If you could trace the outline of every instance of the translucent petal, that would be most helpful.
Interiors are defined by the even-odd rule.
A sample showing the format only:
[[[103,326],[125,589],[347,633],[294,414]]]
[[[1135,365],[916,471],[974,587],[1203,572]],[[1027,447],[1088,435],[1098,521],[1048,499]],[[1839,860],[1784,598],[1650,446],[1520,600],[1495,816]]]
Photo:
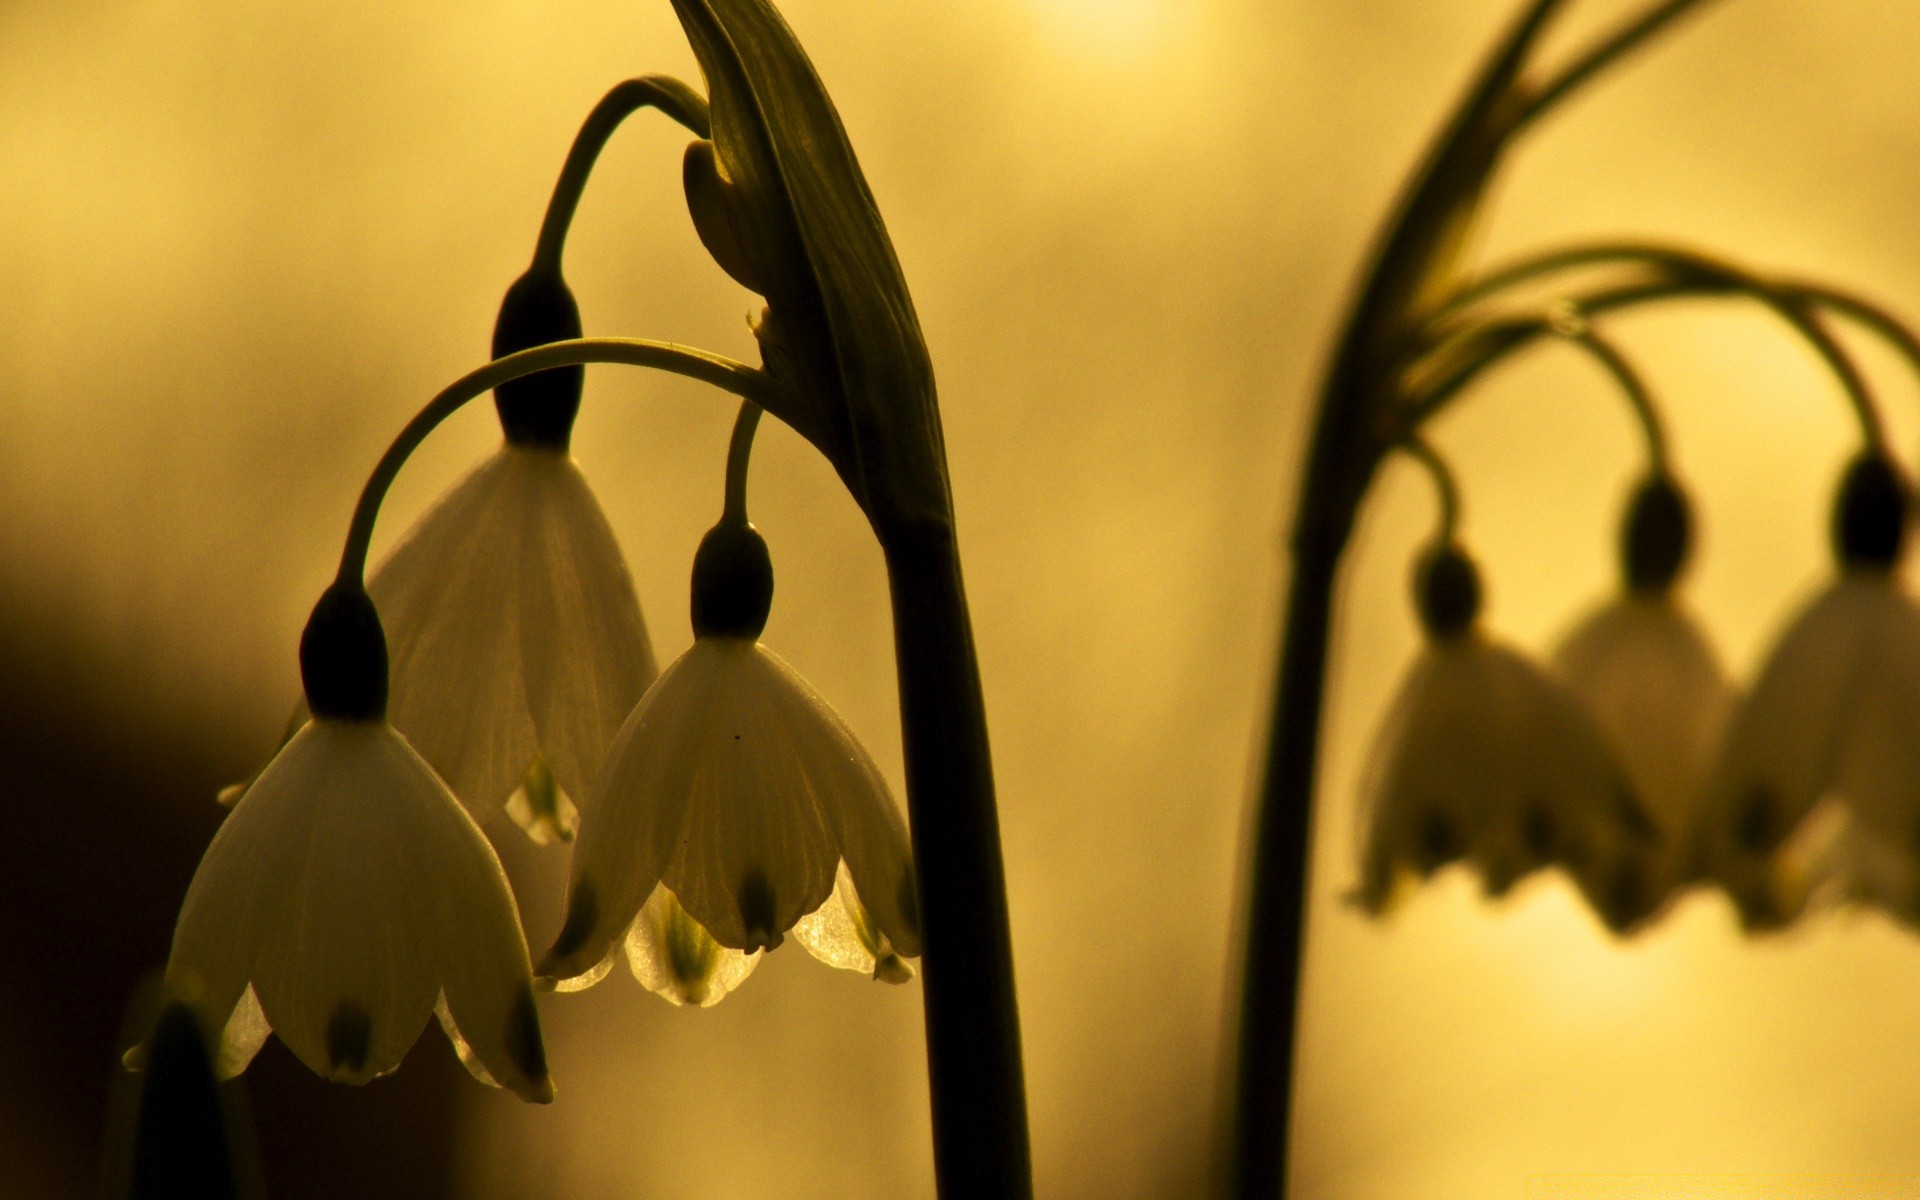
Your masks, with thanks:
[[[387,628],[393,670],[389,717],[449,783],[478,819],[488,819],[505,805],[539,752],[564,792],[585,796],[611,739],[656,672],[633,587],[611,531],[577,467],[564,453],[507,445],[451,489],[414,527],[375,573],[369,586]]]
[[[833,967],[862,972],[884,982],[901,983],[913,978],[914,970],[896,951],[860,902],[844,860],[837,874],[834,891],[826,903],[794,925],[793,935],[815,958]]]
[[[240,1003],[263,946],[284,924],[291,893],[283,884],[305,865],[310,816],[318,800],[301,790],[327,737],[316,726],[308,725],[275,757],[229,811],[197,868],[178,917],[168,967],[169,975],[187,974],[199,982],[199,1005],[212,1022],[224,1023]]]
[[[368,584],[387,634],[390,662],[389,719],[437,770],[478,820],[498,814],[539,748],[522,686],[517,603],[522,514],[533,498],[526,453],[505,447],[462,479],[426,512],[375,571]]]
[[[545,1103],[553,1098],[524,938],[507,878],[486,836],[419,759],[413,759],[435,788],[402,811],[412,852],[408,904],[423,927],[430,963],[455,1045],[475,1072],[500,1083],[526,1100]]]
[[[1920,613],[1888,575],[1853,571],[1815,598],[1791,623],[1761,671],[1753,691],[1736,710],[1707,795],[1699,838],[1701,870],[1724,885],[1750,926],[1775,926],[1798,915],[1794,897],[1780,895],[1775,857],[1824,794],[1836,788],[1846,795],[1862,827],[1911,839],[1919,813],[1913,793],[1920,778],[1920,716],[1913,707],[1920,694]]]
[[[758,645],[742,638],[701,638],[682,659],[713,678],[708,708],[683,742],[654,751],[684,757],[694,765],[690,794],[662,880],[721,945],[744,950],[775,947],[801,916],[819,907],[831,893],[839,857],[827,811],[847,773],[819,770],[831,752],[821,745],[835,734],[818,716],[815,703],[795,696],[792,672]]]
[[[521,786],[508,800],[505,811],[536,845],[547,845],[557,842],[570,842],[577,835],[579,818],[578,810],[566,792],[559,787],[543,759],[536,757]]]
[[[1376,912],[1388,905],[1403,878],[1427,874],[1463,858],[1475,865],[1489,894],[1502,895],[1529,872],[1552,863],[1562,864],[1594,894],[1606,896],[1608,923],[1620,927],[1642,918],[1652,903],[1642,887],[1629,897],[1620,879],[1624,859],[1638,864],[1655,834],[1594,723],[1576,699],[1519,654],[1474,636],[1437,641],[1423,653],[1400,692],[1374,753],[1363,808],[1367,821],[1358,901]]]
[[[1733,702],[1734,692],[1697,623],[1670,598],[1627,594],[1598,609],[1566,638],[1554,657],[1561,677],[1597,720],[1639,796],[1664,835],[1677,845],[1694,823],[1697,804]]]
[[[677,1005],[712,1006],[739,985],[757,967],[762,952],[749,953],[720,946],[683,908],[666,887],[657,887],[626,934],[625,946],[631,971],[642,985]]]
[[[215,1078],[228,1079],[243,1072],[258,1052],[271,1032],[271,1028],[253,987],[249,984],[223,1027],[215,1062]]]
[[[711,657],[689,653],[672,663],[635,707],[609,749],[604,771],[582,823],[574,852],[567,913],[560,936],[539,967],[542,978],[556,983],[576,980],[601,964],[651,894],[676,847],[700,761],[679,748],[695,743],[721,684]]]
[[[255,811],[291,831],[298,848],[258,892],[225,897],[238,906],[260,905],[273,913],[252,977],[261,1006],[276,1032],[312,1070],[336,1080],[360,1083],[393,1069],[420,1032],[438,992],[431,930],[416,907],[419,875],[444,848],[418,839],[415,810],[430,806],[459,811],[435,776],[387,724],[375,722],[316,721],[294,740],[242,800],[229,822]]]
[[[524,512],[520,565],[520,633],[526,700],[544,755],[562,791],[574,796],[588,795],[608,746],[658,671],[631,580],[609,524],[576,465],[566,455],[525,452],[525,467],[536,479]]]
[[[916,958],[920,951],[917,890],[907,827],[878,767],[840,717],[796,671],[763,646],[755,650],[780,685],[769,690],[784,711],[783,718],[796,732],[795,745],[843,860],[842,866],[857,889],[859,901],[899,955]]]

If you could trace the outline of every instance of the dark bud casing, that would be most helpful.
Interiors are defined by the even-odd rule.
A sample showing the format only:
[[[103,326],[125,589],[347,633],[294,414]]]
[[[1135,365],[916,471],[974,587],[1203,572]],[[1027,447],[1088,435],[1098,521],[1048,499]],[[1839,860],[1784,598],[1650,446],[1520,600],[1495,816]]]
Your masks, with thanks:
[[[757,638],[764,628],[770,609],[774,582],[769,552],[763,538],[749,523],[724,520],[705,535],[696,554],[692,580],[692,623],[696,637],[732,637]]]
[[[583,389],[584,367],[572,366],[537,372],[502,385],[495,390],[495,403],[505,438],[512,444],[564,451],[568,448]],[[581,338],[582,325],[576,300],[557,269],[549,271],[536,266],[511,284],[502,303],[492,339],[493,358],[552,342]]]
[[[1668,592],[1685,566],[1691,549],[1692,531],[1691,508],[1685,494],[1673,479],[1663,475],[1650,478],[1641,484],[1631,499],[1621,533],[1622,567],[1626,585],[1634,592],[1657,595]]]
[[[1854,460],[1844,476],[1834,514],[1833,536],[1835,552],[1843,568],[1891,568],[1902,553],[1909,505],[1909,493],[1897,467],[1882,454],[1866,453]]]
[[[1414,587],[1417,610],[1429,636],[1437,639],[1457,636],[1470,628],[1478,615],[1482,595],[1477,570],[1471,561],[1457,545],[1451,543],[1430,549],[1416,566]]]
[[[373,720],[385,717],[388,697],[388,665],[386,641],[374,604],[361,585],[337,581],[327,589],[315,607],[301,638],[299,657],[308,706],[315,717],[351,720]]]

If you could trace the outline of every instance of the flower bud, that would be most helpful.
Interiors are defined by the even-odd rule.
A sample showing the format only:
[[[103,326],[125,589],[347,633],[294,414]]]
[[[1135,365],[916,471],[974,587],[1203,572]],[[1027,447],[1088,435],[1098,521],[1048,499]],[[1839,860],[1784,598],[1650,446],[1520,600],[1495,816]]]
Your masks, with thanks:
[[[1668,592],[1685,566],[1691,547],[1692,521],[1689,502],[1675,481],[1661,474],[1645,480],[1632,497],[1621,533],[1622,568],[1627,586],[1633,592],[1658,596]]]
[[[1422,622],[1431,638],[1440,639],[1455,636],[1466,631],[1477,617],[1481,600],[1481,591],[1477,571],[1472,562],[1457,545],[1449,543],[1429,550],[1417,564],[1414,583],[1416,604]]]
[[[508,382],[495,390],[495,404],[507,442],[564,451],[569,446],[571,430],[579,409],[584,379],[584,367],[574,366],[545,370]],[[575,298],[558,271],[535,266],[510,285],[501,305],[492,339],[492,353],[496,359],[518,351],[553,342],[581,338],[583,328]]]
[[[388,666],[386,642],[377,612],[363,586],[338,580],[323,593],[303,632],[298,653],[308,707],[315,717],[349,720],[375,720],[385,717],[388,697]]]
[[[756,638],[764,628],[771,605],[774,582],[769,552],[762,536],[748,523],[724,520],[705,535],[696,554],[692,582],[692,623],[696,637],[725,637]]]
[[[1834,549],[1843,568],[1872,567],[1890,569],[1902,554],[1909,501],[1906,486],[1895,465],[1881,453],[1867,452],[1854,460],[1844,477],[1834,513],[1833,526]]]

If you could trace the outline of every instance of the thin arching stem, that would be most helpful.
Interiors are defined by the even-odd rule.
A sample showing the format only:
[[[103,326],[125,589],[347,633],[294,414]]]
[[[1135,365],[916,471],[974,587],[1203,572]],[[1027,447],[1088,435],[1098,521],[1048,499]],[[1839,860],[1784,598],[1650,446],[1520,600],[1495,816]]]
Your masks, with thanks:
[[[644,107],[654,107],[701,138],[711,136],[708,109],[705,99],[687,84],[668,76],[645,76],[617,84],[594,108],[576,135],[546,210],[533,261],[533,270],[557,274],[570,224],[593,167],[606,142],[627,116]]]
[[[1702,7],[1708,0],[1663,0],[1595,44],[1536,92],[1514,121],[1516,130],[1537,119],[1609,66],[1693,10]]]
[[[1491,273],[1455,294],[1436,315],[1432,329],[1458,320],[1465,309],[1502,291],[1563,270],[1609,263],[1628,263],[1661,270],[1667,277],[1618,289],[1604,302],[1615,309],[1673,296],[1742,294],[1765,306],[1783,320],[1815,351],[1838,381],[1858,421],[1866,449],[1881,452],[1885,441],[1882,422],[1864,377],[1815,310],[1815,299],[1798,289],[1767,281],[1727,262],[1691,251],[1644,244],[1616,244],[1572,248],[1528,259]],[[1596,313],[1595,300],[1576,305],[1583,313]],[[1491,326],[1483,326],[1465,335],[1475,337]],[[1551,326],[1550,318],[1530,323]]]
[[[1663,477],[1668,474],[1668,454],[1664,425],[1644,380],[1615,344],[1597,330],[1577,311],[1561,313],[1554,330],[1582,349],[1608,372],[1631,407],[1643,434],[1651,473]]]
[[[747,524],[746,492],[752,448],[755,434],[763,410],[750,400],[743,401],[731,435],[726,466],[725,499],[722,522],[739,525]]]
[[[544,370],[593,363],[612,363],[647,367],[691,377],[762,405],[771,390],[762,371],[724,357],[670,343],[633,339],[606,338],[556,342],[517,352],[468,373],[442,390],[402,429],[378,462],[362,490],[353,515],[337,575],[339,582],[359,584],[363,581],[368,550],[379,509],[396,475],[410,456],[434,429],[470,400],[512,380]]]
[[[1906,324],[1887,310],[1854,294],[1820,284],[1794,282],[1781,285],[1783,291],[1854,321],[1878,334],[1908,362],[1916,374],[1920,374],[1920,337]]]
[[[1455,474],[1429,442],[1416,432],[1403,438],[1397,444],[1397,448],[1420,464],[1428,474],[1434,486],[1439,507],[1439,525],[1435,537],[1435,544],[1443,546],[1453,543],[1457,531],[1460,512],[1460,495]]]

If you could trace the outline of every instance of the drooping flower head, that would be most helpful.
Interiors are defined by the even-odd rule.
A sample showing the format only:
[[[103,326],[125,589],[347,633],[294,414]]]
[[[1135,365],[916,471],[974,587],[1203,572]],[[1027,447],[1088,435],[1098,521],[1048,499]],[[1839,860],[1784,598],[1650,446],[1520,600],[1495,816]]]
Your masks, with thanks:
[[[611,529],[576,465],[563,449],[509,442],[448,492],[420,519],[373,574],[368,587],[392,631],[392,721],[480,821],[490,819],[514,798],[517,817],[540,839],[572,835],[571,804],[587,793],[614,733],[657,672],[633,587]]]
[[[195,873],[177,924],[168,971],[197,982],[202,1009],[221,1034],[219,1073],[242,1071],[271,1029],[314,1071],[337,1081],[360,1083],[393,1070],[434,1012],[473,1074],[538,1102],[552,1098],[524,940],[505,876],[486,837],[432,769],[386,721],[386,661],[376,609],[358,585],[334,584],[318,604],[301,643],[302,674],[313,717],[277,754],[230,811]]]
[[[1700,836],[1700,869],[1726,890],[1749,929],[1777,928],[1800,914],[1818,881],[1830,878],[1843,893],[1884,907],[1909,920],[1920,920],[1920,610],[1900,586],[1896,571],[1903,553],[1909,500],[1905,482],[1889,460],[1872,454],[1856,459],[1845,476],[1835,514],[1834,545],[1840,575],[1790,622],[1733,718],[1713,776]]]
[[[1647,871],[1659,835],[1643,812],[1593,720],[1575,698],[1526,657],[1487,638],[1475,624],[1481,595],[1476,570],[1458,547],[1443,544],[1422,558],[1415,584],[1428,643],[1405,680],[1376,743],[1361,810],[1367,824],[1357,900],[1372,913],[1386,910],[1409,880],[1425,878],[1450,863],[1465,861],[1477,871],[1489,896],[1505,895],[1524,876],[1553,864],[1567,869],[1610,929],[1627,930],[1650,914],[1653,895]]]
[[[1671,478],[1658,474],[1640,485],[1629,508],[1622,538],[1623,592],[1588,615],[1564,640],[1553,658],[1557,673],[1597,721],[1667,849],[1658,868],[1662,890],[1680,882],[1704,784],[1735,696],[1706,635],[1676,595],[1676,583],[1687,560],[1691,539],[1691,514],[1684,493]]]
[[[751,526],[724,520],[703,541],[694,566],[694,645],[663,673],[624,724],[581,824],[564,927],[539,972],[561,986],[586,986],[604,975],[616,946],[623,943],[636,978],[677,1003],[710,1004],[746,976],[762,951],[777,948],[789,930],[822,961],[898,981],[910,973],[901,959],[919,955],[916,891],[905,825],[876,765],[837,715],[794,670],[757,642],[772,596],[772,572],[764,541]]]

